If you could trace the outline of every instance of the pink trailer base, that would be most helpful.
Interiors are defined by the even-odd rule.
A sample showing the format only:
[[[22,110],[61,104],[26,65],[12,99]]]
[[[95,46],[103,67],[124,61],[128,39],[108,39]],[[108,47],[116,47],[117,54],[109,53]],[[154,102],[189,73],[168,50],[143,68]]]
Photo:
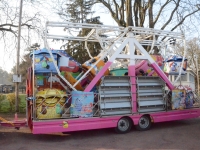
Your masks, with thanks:
[[[9,121],[1,122],[0,125],[6,127],[13,127],[17,129],[20,129],[18,128],[22,127],[26,126],[26,122],[27,124],[26,120],[16,120],[18,121],[15,120],[13,121]]]
[[[122,116],[115,116],[109,117],[109,116],[101,118],[95,117],[97,118],[87,118],[61,119],[55,120],[33,121],[33,126],[32,133],[35,134],[41,134],[59,132],[68,132],[86,130],[98,129],[109,128],[113,128],[117,127],[117,124],[120,118],[124,117],[128,117],[132,120],[134,125],[137,125],[141,116],[146,115],[150,116],[153,123],[160,122],[171,121],[188,119],[200,117],[200,110],[199,108],[195,108],[193,109],[177,110],[165,112],[159,112],[148,114],[138,114]]]

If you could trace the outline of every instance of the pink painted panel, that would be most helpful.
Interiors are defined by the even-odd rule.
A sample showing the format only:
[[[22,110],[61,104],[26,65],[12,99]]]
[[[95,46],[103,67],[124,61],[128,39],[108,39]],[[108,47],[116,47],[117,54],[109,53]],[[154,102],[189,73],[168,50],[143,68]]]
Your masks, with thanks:
[[[158,65],[154,62],[154,63],[151,64],[153,68],[159,76],[163,79],[170,90],[173,90],[174,88],[174,87],[163,71],[160,69]]]
[[[179,120],[189,119],[196,118],[200,116],[200,108],[196,108],[194,109],[177,110],[176,110],[165,112],[157,112],[149,114],[153,120],[154,123],[170,121],[174,121]],[[134,123],[134,125],[137,125],[141,116],[143,115],[147,115],[148,113],[146,114],[137,114],[130,116],[132,119]]]
[[[116,117],[97,118],[92,118],[88,119],[84,118],[72,119],[63,119],[51,121],[34,121],[33,124],[33,131],[32,129],[33,134],[51,133],[56,132],[68,132],[73,131],[88,130],[97,129],[108,128],[112,128],[117,126],[117,124],[118,120],[122,117],[118,116]]]
[[[181,120],[195,118],[200,116],[200,110],[199,108],[197,109],[192,109],[180,110],[176,110],[167,112],[159,113],[152,113],[151,116],[156,124],[156,122],[159,122],[170,121]]]
[[[105,65],[100,71],[94,78],[86,88],[84,91],[86,92],[90,92],[91,90],[99,80],[104,74],[109,67],[109,66],[113,63],[108,61]]]
[[[72,131],[89,130],[95,129],[110,128],[116,127],[117,125],[118,120],[124,116],[111,116],[113,117],[97,118],[84,118],[64,119],[55,120],[41,121],[33,121],[33,131],[32,129],[33,134],[53,133],[54,132],[68,132]],[[187,119],[196,118],[200,116],[200,108],[195,108],[197,109],[176,110],[165,112],[161,112],[153,113],[149,114],[152,118],[155,123],[158,122],[163,122],[170,121]],[[134,115],[127,116],[133,120],[134,125],[137,125],[139,120],[141,116],[146,114],[134,114]]]
[[[136,84],[135,71],[136,67],[135,69],[135,65],[130,65],[132,66],[128,66],[128,73],[130,77],[131,82],[131,86],[132,100],[132,113],[136,113],[137,111],[137,103],[136,88]]]

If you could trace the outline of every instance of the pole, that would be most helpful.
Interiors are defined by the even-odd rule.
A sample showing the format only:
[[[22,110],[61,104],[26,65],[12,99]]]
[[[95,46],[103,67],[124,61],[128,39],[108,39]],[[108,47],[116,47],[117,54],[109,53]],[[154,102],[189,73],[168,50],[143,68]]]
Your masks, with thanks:
[[[199,73],[198,66],[198,56],[196,56],[196,64],[197,76],[197,90],[199,96],[199,75],[198,71]]]
[[[17,56],[16,60],[17,58],[16,71],[16,76],[17,74],[19,78],[20,73],[19,75],[19,62],[20,48],[20,44],[21,30],[21,26],[22,12],[23,0],[20,0],[20,6],[19,19],[18,34],[18,41],[17,52]],[[19,112],[19,82],[16,82],[15,85],[15,112]]]

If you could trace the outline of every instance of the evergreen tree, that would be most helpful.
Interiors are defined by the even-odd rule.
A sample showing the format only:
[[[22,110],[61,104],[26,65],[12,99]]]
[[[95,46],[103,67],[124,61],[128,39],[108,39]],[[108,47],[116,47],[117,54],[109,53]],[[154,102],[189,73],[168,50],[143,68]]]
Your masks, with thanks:
[[[81,64],[90,59],[90,58],[85,48],[85,42],[81,41],[68,41],[68,43],[66,45],[66,52],[70,55]],[[94,57],[98,55],[100,53],[101,47],[99,43],[89,42],[88,41],[87,46],[89,50],[91,55]],[[85,20],[88,22],[86,23],[98,24],[102,24],[99,20],[98,18],[100,17],[96,17],[91,19]],[[92,30],[90,29],[82,29],[79,33],[78,37],[79,36],[83,37],[85,36]]]
[[[95,2],[90,0],[71,0],[71,1],[67,3],[66,8],[64,13],[59,13],[62,17],[66,17],[70,22],[77,23],[84,23],[99,24],[103,24],[99,21],[99,17],[95,17],[90,19],[87,18],[91,18],[87,16],[94,14],[92,13],[94,13],[91,9]],[[81,64],[90,59],[90,58],[85,48],[85,43],[81,41],[68,41],[65,45],[66,52],[70,55]],[[98,55],[100,51],[101,47],[99,43],[89,42],[88,42],[87,46],[89,50],[91,55],[94,57]],[[92,30],[90,29],[83,29],[79,32],[78,36],[84,37],[85,36]]]
[[[92,1],[90,0],[70,0],[72,1],[68,2],[66,10],[67,15],[68,15],[70,23],[71,22],[78,23],[82,23],[86,22],[87,17],[88,15],[94,13],[91,10],[92,5]]]

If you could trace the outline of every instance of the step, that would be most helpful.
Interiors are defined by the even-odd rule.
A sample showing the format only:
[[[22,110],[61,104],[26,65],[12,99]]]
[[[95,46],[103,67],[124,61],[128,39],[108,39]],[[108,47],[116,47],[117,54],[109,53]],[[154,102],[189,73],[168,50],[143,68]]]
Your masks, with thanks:
[[[131,92],[131,89],[128,87],[106,87],[108,88],[102,87],[104,88],[100,88],[99,93],[101,94],[105,94],[120,93],[126,93],[126,94]]]
[[[130,77],[128,76],[105,76],[102,80],[102,81],[100,86],[102,87],[107,86],[111,86],[109,87],[114,86],[120,86],[118,87],[123,86],[130,86]]]
[[[138,96],[160,96],[158,95],[162,96],[165,94],[163,92],[159,92],[157,93],[138,93]]]
[[[163,80],[159,77],[147,77],[141,76],[143,77],[137,77],[137,86],[164,86],[165,84]]]
[[[116,109],[118,110],[114,109],[109,109],[111,110],[102,110],[101,113],[102,116],[113,115],[120,115],[127,114],[131,114],[131,109]]]
[[[154,112],[161,111],[165,111],[165,108],[162,106],[158,107],[154,107],[142,108],[138,108],[138,112],[142,113],[149,112]]]
[[[150,101],[159,100],[163,100],[163,95],[158,95],[160,96],[156,95],[158,96],[139,96],[137,97],[138,101]]]
[[[110,86],[121,87],[126,86],[130,86],[130,83],[128,82],[121,82],[121,83],[116,81],[114,82],[107,82],[101,83],[100,87],[101,86],[102,87],[107,86],[112,87]]]
[[[131,97],[131,93],[113,93],[109,94],[100,94],[100,98],[111,97],[112,98],[113,97],[117,98],[115,97]]]
[[[160,87],[138,87],[137,91],[139,92],[137,93],[145,93],[148,92],[146,93],[150,92],[154,93],[159,92],[164,92],[164,90]]]
[[[103,109],[113,109],[116,108],[114,109],[119,108],[130,108],[131,106],[131,102],[101,102],[100,104],[100,108]]]
[[[144,106],[150,106],[161,105],[165,105],[165,102],[162,100],[156,100],[152,101],[139,101],[138,103],[139,107]]]
[[[116,97],[118,98],[114,97],[102,97],[100,101],[101,103],[101,101],[104,102],[124,102],[131,101],[131,97]]]
[[[138,81],[137,86],[141,87],[139,86],[145,86],[143,87],[148,86],[153,86],[151,87],[158,86],[163,87],[163,85],[159,83],[155,82],[150,83],[152,82],[141,82],[143,83],[139,82]]]

